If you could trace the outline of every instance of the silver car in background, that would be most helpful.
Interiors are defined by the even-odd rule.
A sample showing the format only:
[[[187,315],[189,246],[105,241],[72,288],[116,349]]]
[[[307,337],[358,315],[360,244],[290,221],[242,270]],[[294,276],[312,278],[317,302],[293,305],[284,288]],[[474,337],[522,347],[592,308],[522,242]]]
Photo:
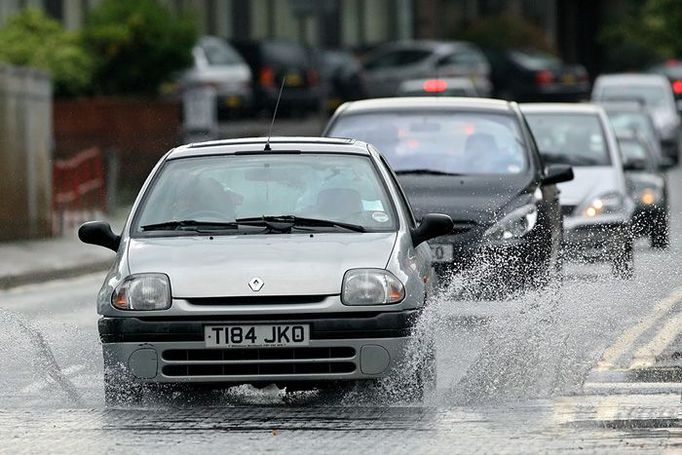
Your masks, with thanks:
[[[179,78],[179,89],[182,93],[198,88],[211,88],[215,90],[217,105],[219,112],[247,111],[251,108],[253,95],[251,70],[239,53],[222,38],[207,36],[201,38],[192,50],[193,62],[193,67],[189,69]]]
[[[564,216],[564,238],[566,255],[578,255],[582,259],[611,261],[613,275],[620,278],[631,278],[634,270],[633,237],[631,227],[635,206],[628,192],[621,158],[616,137],[603,108],[597,105],[583,104],[540,103],[536,104],[522,104],[521,108],[528,122],[540,152],[546,164],[570,164],[573,168],[574,180],[559,184],[561,205]]]
[[[148,388],[161,384],[185,384],[221,387],[242,384],[266,385],[273,383],[288,389],[307,389],[381,378],[400,368],[409,377],[412,391],[419,395],[433,384],[433,351],[428,349],[427,334],[413,334],[413,328],[435,285],[427,240],[453,231],[453,222],[447,215],[429,214],[418,225],[396,180],[375,149],[365,143],[348,140],[313,138],[259,138],[191,144],[174,149],[161,159],[142,188],[121,235],[114,235],[106,222],[89,222],[78,229],[81,241],[106,247],[118,253],[98,295],[99,332],[103,347],[105,394],[107,403],[140,399]],[[402,364],[407,344],[418,337],[429,353],[412,371]]]
[[[485,56],[476,45],[466,42],[455,42],[420,40],[416,41],[402,41],[385,44],[369,54],[364,60],[364,72],[367,98],[396,96],[400,86],[404,81],[425,78],[436,78],[463,77],[470,79],[481,96],[489,96],[492,90],[490,79],[490,66]]]
[[[597,102],[634,100],[642,104],[650,113],[660,137],[662,151],[677,164],[679,160],[679,152],[682,128],[673,92],[670,83],[665,76],[653,74],[612,74],[599,76],[594,83],[592,94],[592,101]]]

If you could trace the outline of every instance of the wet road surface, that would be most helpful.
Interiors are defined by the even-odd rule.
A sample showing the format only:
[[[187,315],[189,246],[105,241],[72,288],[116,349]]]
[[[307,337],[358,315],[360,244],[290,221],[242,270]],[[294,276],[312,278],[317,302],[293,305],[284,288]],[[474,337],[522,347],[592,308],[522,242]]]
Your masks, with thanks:
[[[566,451],[585,453],[671,453],[682,448],[682,380],[678,371],[682,354],[682,279],[679,268],[682,246],[682,171],[674,171],[670,176],[672,207],[672,247],[667,251],[652,251],[642,239],[636,249],[636,276],[631,282],[612,279],[608,265],[569,264],[562,283],[509,301],[465,302],[449,299],[452,289],[430,307],[421,324],[437,335],[438,391],[421,405],[403,402],[399,377],[387,381],[384,387],[355,389],[341,396],[326,396],[311,392],[287,395],[279,390],[242,387],[196,395],[182,393],[160,398],[136,408],[106,409],[103,403],[101,354],[96,329],[95,295],[104,275],[98,274],[18,288],[0,293],[0,452],[123,452],[188,451],[318,453],[323,450],[336,453],[489,453],[516,453]]]

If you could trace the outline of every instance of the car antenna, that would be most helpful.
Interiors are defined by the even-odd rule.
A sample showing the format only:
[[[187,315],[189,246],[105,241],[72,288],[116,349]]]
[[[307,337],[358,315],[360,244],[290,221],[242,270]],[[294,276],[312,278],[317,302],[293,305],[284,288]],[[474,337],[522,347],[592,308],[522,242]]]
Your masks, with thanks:
[[[268,133],[267,140],[263,151],[271,151],[270,143],[270,139],[272,132],[272,130],[277,113],[283,89],[285,82],[286,78],[285,75],[282,79],[282,81],[277,99],[272,118]]]

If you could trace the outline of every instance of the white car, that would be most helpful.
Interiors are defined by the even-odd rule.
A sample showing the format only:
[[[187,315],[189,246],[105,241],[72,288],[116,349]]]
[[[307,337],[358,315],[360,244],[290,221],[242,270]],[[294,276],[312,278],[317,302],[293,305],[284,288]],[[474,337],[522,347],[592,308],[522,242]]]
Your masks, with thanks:
[[[676,163],[679,161],[680,136],[682,132],[682,128],[673,92],[669,80],[662,75],[650,74],[612,74],[599,76],[594,83],[592,94],[592,100],[596,102],[636,100],[649,110],[661,140],[661,146],[665,154]]]
[[[631,228],[635,207],[628,191],[621,158],[616,137],[603,108],[597,105],[587,104],[540,103],[520,105],[527,120],[541,154],[546,164],[571,164],[574,172],[574,180],[559,184],[560,202],[564,216],[564,242],[566,254],[573,254],[588,260],[611,261],[613,275],[620,278],[631,278],[634,270],[633,237]]]

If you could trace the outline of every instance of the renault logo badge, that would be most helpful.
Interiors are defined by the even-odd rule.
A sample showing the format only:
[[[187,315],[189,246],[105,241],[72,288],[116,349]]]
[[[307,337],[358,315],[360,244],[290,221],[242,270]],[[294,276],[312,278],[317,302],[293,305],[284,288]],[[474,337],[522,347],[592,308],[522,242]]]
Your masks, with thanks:
[[[248,284],[252,291],[256,292],[260,291],[263,286],[264,286],[264,282],[261,278],[257,277],[253,277],[248,283]]]

